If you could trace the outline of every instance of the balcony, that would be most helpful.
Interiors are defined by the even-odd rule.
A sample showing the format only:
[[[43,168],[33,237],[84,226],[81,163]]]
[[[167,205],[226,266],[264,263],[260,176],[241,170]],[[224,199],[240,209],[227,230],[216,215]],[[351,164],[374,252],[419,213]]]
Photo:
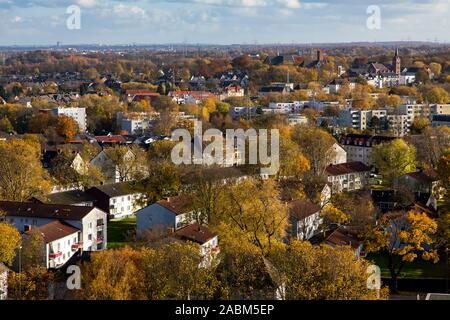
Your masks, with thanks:
[[[104,239],[103,237],[97,237],[96,243],[98,244],[103,243]]]
[[[59,251],[55,253],[49,253],[49,259],[55,259],[62,256],[62,252],[60,251]]]
[[[73,243],[71,247],[72,251],[76,251],[81,248],[82,248],[83,244],[81,243]]]

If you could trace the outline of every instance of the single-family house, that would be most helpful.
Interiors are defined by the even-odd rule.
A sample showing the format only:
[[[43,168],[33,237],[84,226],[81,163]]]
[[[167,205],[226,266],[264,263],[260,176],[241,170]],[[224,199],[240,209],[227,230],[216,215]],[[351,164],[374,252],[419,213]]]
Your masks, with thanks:
[[[193,218],[194,211],[191,206],[191,199],[186,195],[182,194],[159,201],[141,209],[136,212],[137,222],[137,234],[138,234],[147,230],[161,228],[161,227],[174,230],[177,230],[192,223],[194,219]]]
[[[193,223],[177,230],[174,233],[175,238],[185,241],[190,241],[196,243],[200,245],[200,253],[203,258],[202,263],[201,261],[200,266],[210,266],[213,260],[217,255],[220,251],[218,244],[218,235],[210,230],[205,226],[197,223]]]
[[[320,213],[321,207],[307,199],[297,199],[288,203],[289,209],[290,218],[292,229],[292,234],[296,239],[301,240],[307,240],[311,238],[318,230],[322,222],[322,218],[320,217]]]
[[[419,192],[432,193],[438,185],[438,178],[437,174],[434,170],[430,169],[430,170],[411,172],[406,174],[399,177],[395,182],[397,186],[405,186],[413,192]]]

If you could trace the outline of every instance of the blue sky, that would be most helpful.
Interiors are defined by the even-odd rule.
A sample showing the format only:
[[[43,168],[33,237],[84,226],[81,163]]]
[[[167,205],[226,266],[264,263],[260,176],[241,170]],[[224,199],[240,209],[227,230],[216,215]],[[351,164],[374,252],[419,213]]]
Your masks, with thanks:
[[[298,0],[127,0],[123,1],[109,0],[0,0],[0,45],[26,45],[53,44],[59,41],[64,44],[94,43],[111,44],[125,44],[132,43],[145,44],[168,43],[214,43],[221,44],[244,43],[301,43],[410,40],[450,42],[450,0],[369,0],[310,0],[306,1]],[[69,16],[65,11],[69,5],[78,5],[81,10],[81,30],[69,30],[66,26],[66,21]],[[367,28],[366,21],[369,16],[366,11],[369,5],[378,5],[381,13],[381,27],[378,31]]]

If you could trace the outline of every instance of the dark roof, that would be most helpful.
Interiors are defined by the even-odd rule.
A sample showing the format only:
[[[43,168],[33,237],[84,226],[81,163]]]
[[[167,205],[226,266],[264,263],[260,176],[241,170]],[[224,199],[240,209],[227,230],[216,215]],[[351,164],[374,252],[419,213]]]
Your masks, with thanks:
[[[311,202],[310,200],[306,199],[297,199],[288,203],[290,209],[291,217],[300,220],[312,215],[320,211],[320,206]]]
[[[166,200],[161,200],[157,202],[160,205],[170,210],[177,215],[183,214],[191,211],[191,208],[189,207],[191,203],[191,199],[186,195],[182,194],[177,196],[171,197]]]
[[[127,195],[136,193],[132,188],[131,184],[128,182],[117,182],[119,183],[107,184],[101,185],[93,187],[88,190],[96,189],[100,191],[106,195],[110,197],[115,197]]]
[[[87,193],[79,190],[72,190],[68,191],[49,194],[47,197],[47,201],[44,202],[51,204],[55,204],[72,205],[84,202],[94,201],[95,199],[94,197]]]
[[[354,134],[346,134],[341,140],[341,144],[344,145],[354,145],[364,147],[371,147],[382,143],[386,143],[396,139],[395,137],[387,136],[376,135]]]
[[[211,232],[207,227],[197,224],[199,223],[194,223],[194,224],[187,226],[176,231],[175,232],[175,236],[181,239],[203,244],[215,237],[218,234]]]
[[[35,228],[39,232],[40,232],[42,236],[45,243],[49,243],[54,241],[65,237],[80,231],[79,229],[69,225],[61,221],[57,220]]]
[[[431,184],[434,181],[438,181],[437,174],[434,170],[429,170],[425,172],[423,171],[411,172],[404,175],[407,176],[421,183],[427,184]]]
[[[325,169],[328,174],[333,176],[351,173],[354,172],[365,172],[370,171],[370,168],[363,163],[358,161],[354,161],[356,162],[350,162],[334,165],[330,165]]]
[[[286,87],[276,86],[266,86],[262,87],[259,91],[260,92],[283,92],[285,88]]]
[[[94,209],[93,207],[47,204],[24,202],[0,201],[0,210],[3,210],[9,216],[32,217],[55,219],[76,220],[80,220],[88,214]]]

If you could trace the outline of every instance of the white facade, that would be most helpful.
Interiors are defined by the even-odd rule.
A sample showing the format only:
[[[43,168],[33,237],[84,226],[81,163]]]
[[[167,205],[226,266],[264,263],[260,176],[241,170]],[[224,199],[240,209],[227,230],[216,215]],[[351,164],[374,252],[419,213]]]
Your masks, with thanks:
[[[109,200],[109,214],[115,218],[122,218],[133,215],[137,211],[142,208],[139,201],[143,195],[140,193],[133,193],[135,194],[121,195],[123,196],[111,197]]]
[[[45,244],[45,262],[46,268],[57,268],[62,266],[77,252],[81,245],[78,232]]]
[[[106,249],[107,245],[107,216],[105,212],[97,208],[93,207],[91,211],[80,220],[63,219],[65,223],[79,229],[81,232],[82,251],[94,251]],[[11,215],[7,213],[6,220],[14,225],[21,232],[25,232],[25,226],[39,227],[54,221],[56,219],[49,218],[33,217],[30,213],[30,217],[17,216]]]
[[[333,159],[331,164],[335,165],[337,164],[346,163],[347,161],[347,154],[346,150],[337,143],[335,143],[331,148],[334,155]]]
[[[316,234],[319,229],[320,225],[322,224],[323,220],[320,215],[320,211],[308,216],[301,220],[297,220],[296,224],[295,225],[296,236],[298,240],[308,240]]]
[[[79,107],[71,108],[65,108],[60,107],[52,109],[52,111],[55,115],[59,116],[63,115],[74,119],[78,125],[80,133],[81,132],[85,132],[87,128],[87,124],[86,109],[84,108],[77,108]]]
[[[363,189],[367,183],[369,176],[369,171],[365,172],[354,172],[338,175],[328,175],[328,181],[331,185],[332,191],[333,194],[343,192],[354,191]]]
[[[171,228],[175,230],[187,225],[190,224],[191,216],[192,212],[188,212],[180,214],[177,214],[164,206],[157,203],[156,203],[141,209],[136,212],[137,222],[137,233],[139,233],[154,228],[164,227],[167,228]]]

